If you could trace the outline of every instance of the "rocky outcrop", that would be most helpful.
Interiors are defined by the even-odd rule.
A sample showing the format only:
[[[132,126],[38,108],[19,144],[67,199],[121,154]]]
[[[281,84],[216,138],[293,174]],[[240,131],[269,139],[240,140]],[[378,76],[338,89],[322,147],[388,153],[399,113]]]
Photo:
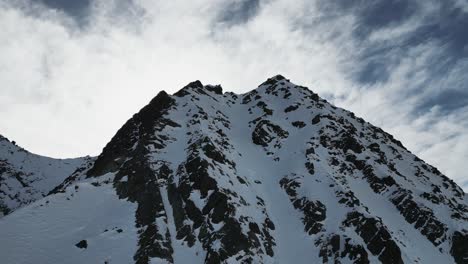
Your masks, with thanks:
[[[281,187],[283,188],[288,195],[291,202],[296,210],[300,211],[302,215],[302,221],[304,225],[304,230],[310,235],[319,233],[323,228],[323,221],[326,220],[326,208],[324,204],[319,201],[312,201],[305,197],[298,197],[297,189],[302,186],[297,179],[285,177],[280,182]]]
[[[281,127],[267,120],[260,120],[257,124],[252,134],[252,139],[253,143],[261,146],[266,147],[273,141],[275,141],[274,144],[275,147],[280,147],[280,140],[288,137],[289,133],[281,128]]]
[[[149,263],[151,258],[158,258],[173,263],[172,255],[173,251],[170,239],[169,229],[157,225],[158,220],[167,223],[167,214],[159,187],[159,179],[168,179],[169,170],[163,166],[154,171],[147,157],[150,153],[149,148],[162,149],[166,146],[166,136],[157,133],[167,126],[178,127],[178,124],[163,117],[175,102],[166,92],[161,92],[146,106],[138,113],[133,116],[117,133],[103,151],[87,174],[88,177],[96,177],[109,173],[116,173],[114,184],[119,196],[139,204],[135,213],[136,225],[139,229],[138,249],[134,256],[135,263]],[[126,180],[122,181],[125,176]]]
[[[387,229],[380,220],[372,217],[366,216],[363,214],[356,211],[349,213],[343,224],[348,227],[354,227],[356,232],[365,242],[369,250],[373,255],[378,256],[378,259],[383,263],[391,263],[402,264],[403,262],[400,249],[393,240]]]

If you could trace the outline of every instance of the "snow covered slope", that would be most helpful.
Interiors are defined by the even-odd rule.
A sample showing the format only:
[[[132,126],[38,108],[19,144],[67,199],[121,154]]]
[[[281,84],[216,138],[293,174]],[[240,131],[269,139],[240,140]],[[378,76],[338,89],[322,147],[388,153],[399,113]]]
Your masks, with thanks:
[[[455,183],[405,149],[401,143],[388,134],[351,113],[333,106],[305,87],[297,86],[278,74],[247,94],[223,93],[220,86],[204,86],[198,81],[191,83],[172,96],[162,91],[146,106],[125,123],[108,144],[89,170],[84,170],[69,177],[47,197],[0,219],[0,255],[11,263],[34,263],[36,259],[50,263],[195,263],[468,263],[468,197]],[[116,234],[112,228],[123,229]],[[29,252],[23,248],[35,248]]]
[[[63,182],[63,180],[79,168],[87,165],[91,165],[93,159],[89,157],[70,159],[54,159],[33,154],[17,146],[15,143],[0,135],[0,217],[9,213],[20,207],[44,197],[55,187]]]
[[[1,263],[101,263],[118,261],[118,263],[131,263],[133,254],[136,248],[137,236],[133,217],[135,209],[135,204],[118,199],[111,185],[113,175],[109,174],[97,179],[81,181],[67,188],[65,192],[49,196],[13,213],[1,219],[0,238],[2,245],[0,259]]]

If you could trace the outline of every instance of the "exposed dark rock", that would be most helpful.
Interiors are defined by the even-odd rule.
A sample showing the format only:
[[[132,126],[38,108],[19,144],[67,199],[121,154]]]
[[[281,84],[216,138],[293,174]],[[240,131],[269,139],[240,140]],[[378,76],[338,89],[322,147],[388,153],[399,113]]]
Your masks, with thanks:
[[[367,264],[369,263],[367,251],[360,245],[351,244],[351,238],[345,238],[343,242],[343,247],[342,244],[340,235],[334,234],[328,238],[324,241],[320,241],[322,244],[319,255],[322,259],[324,263],[341,263],[341,259],[347,258],[354,263],[359,264]]]
[[[464,229],[464,233],[456,231],[454,233],[452,239],[452,244],[450,253],[454,258],[456,263],[459,264],[464,264],[468,263],[468,252],[467,248],[468,244],[468,234]]]
[[[368,148],[372,151],[376,152],[380,152],[381,151],[380,149],[380,145],[377,143],[373,143],[368,146]]]
[[[362,152],[364,148],[350,133],[343,133],[343,134],[340,140],[336,142],[337,146],[340,147],[345,153],[347,150],[351,150],[356,153],[362,153]]]
[[[359,200],[354,194],[352,191],[341,191],[341,190],[335,192],[337,197],[340,198],[339,203],[347,205],[349,207],[356,207],[361,205],[360,201]]]
[[[363,169],[363,173],[369,183],[371,188],[377,193],[381,193],[386,190],[389,186],[390,187],[397,184],[396,183],[392,177],[388,176],[383,178],[379,178],[379,177],[375,175],[373,167],[369,165],[368,165]]]
[[[319,123],[320,121],[320,115],[316,115],[312,120],[312,124],[315,125]]]
[[[197,156],[190,159],[188,161],[185,165],[186,170],[190,179],[191,185],[191,189],[199,190],[202,198],[206,197],[208,195],[208,191],[213,190],[217,190],[217,185],[216,181],[210,176],[207,170],[209,165],[208,161],[204,160]]]
[[[305,166],[310,174],[313,175],[315,172],[314,164],[311,162],[307,162],[306,161]]]
[[[211,218],[213,223],[217,224],[218,223],[225,219],[234,212],[234,208],[230,207],[232,206],[228,204],[228,199],[226,195],[218,191],[219,192],[214,192],[209,198],[207,203],[203,209],[203,214],[207,214],[211,212],[212,212],[212,216]]]
[[[250,92],[245,95],[244,96],[242,100],[242,104],[246,104],[252,101],[252,97],[257,98],[258,92],[259,91],[254,90]]]
[[[305,127],[306,125],[304,122],[300,121],[295,121],[293,122],[292,123],[292,124],[294,127],[301,128]]]
[[[319,201],[311,201],[303,197],[301,199],[297,199],[292,202],[295,208],[303,212],[304,216],[303,221],[305,225],[305,230],[310,234],[315,234],[322,230],[323,225],[319,222],[326,220],[326,210],[324,205]]]
[[[198,145],[201,145],[201,147],[206,156],[210,158],[211,159],[224,164],[229,163],[233,166],[233,163],[227,160],[225,156],[222,152],[222,151],[215,147],[215,146],[208,137],[205,137],[203,141]],[[198,147],[200,146],[192,145],[192,149],[194,147]]]
[[[77,247],[82,249],[86,249],[88,246],[87,240],[82,240],[76,244],[74,245]]]
[[[399,248],[392,238],[388,231],[381,221],[371,217],[367,217],[360,213],[355,211],[348,214],[347,218],[343,224],[346,226],[351,226],[355,227],[356,233],[361,236],[370,252],[374,255],[383,263],[403,263],[401,256],[401,252]]]
[[[135,167],[129,167],[129,171],[121,170],[121,172],[126,174],[131,171],[135,171],[140,176],[136,177],[129,176],[127,182],[118,184],[117,189],[122,191],[121,194],[127,194],[130,200],[135,200],[138,204],[136,215],[136,225],[143,231],[139,233],[139,247],[134,257],[135,263],[147,263],[151,257],[155,257],[168,260],[172,262],[172,248],[170,242],[170,237],[167,229],[160,229],[155,222],[155,218],[162,217],[166,222],[167,217],[159,188],[156,184],[158,176],[150,172],[151,170],[144,171],[141,163],[137,163]],[[163,169],[158,172],[164,174],[168,172]],[[167,175],[161,175],[161,178],[166,178]]]
[[[153,145],[156,150],[164,147],[163,142],[168,140],[163,136],[157,133],[167,126],[174,127],[180,126],[174,122],[163,117],[166,112],[176,101],[164,92],[160,92],[154,99],[123,126],[104,149],[102,154],[98,157],[94,165],[87,173],[88,177],[96,177],[106,173],[118,171],[114,183],[119,197],[128,199],[138,204],[136,212],[136,226],[140,228],[138,246],[134,259],[136,263],[148,263],[150,258],[160,258],[172,262],[172,250],[168,229],[160,229],[155,222],[155,218],[161,218],[168,221],[157,182],[159,178],[166,179],[171,172],[167,166],[161,166],[158,170],[154,170],[146,157],[148,153],[147,146]],[[125,176],[129,178],[124,183],[119,180]],[[197,86],[196,82],[192,84]]]
[[[435,217],[433,212],[428,208],[415,202],[411,193],[397,184],[393,178],[389,176],[382,178],[377,177],[374,173],[372,167],[367,166],[363,171],[372,189],[377,193],[383,193],[393,186],[398,190],[392,194],[392,198],[390,200],[404,217],[407,222],[413,225],[436,246],[443,242],[446,236],[447,227]]]
[[[148,137],[149,134],[154,131],[156,122],[161,121],[163,115],[171,105],[175,102],[166,92],[162,91],[148,104],[123,125],[123,126],[105,147],[95,162],[93,167],[87,172],[87,176],[98,176],[110,172],[114,172],[118,170],[125,160],[125,158],[133,153],[133,146],[138,142],[141,137]],[[149,144],[148,139],[145,143],[140,141],[140,145]],[[167,125],[178,126],[172,122]]]
[[[203,88],[203,84],[198,80],[197,80],[188,84],[180,90],[174,94],[174,96],[181,97],[188,95],[190,90],[199,90]]]
[[[288,195],[290,200],[295,208],[303,214],[302,220],[304,224],[305,230],[309,235],[316,234],[322,230],[323,225],[324,224],[320,223],[326,219],[326,209],[324,204],[319,201],[312,201],[304,197],[298,197],[296,189],[300,187],[300,184],[296,178],[291,179],[285,176],[280,182],[281,187],[285,190]]]
[[[273,110],[269,109],[267,104],[265,102],[261,101],[259,101],[256,106],[260,108],[264,111],[265,115],[271,115],[273,114]]]
[[[279,81],[286,80],[286,78],[281,75],[277,75],[271,78],[267,79],[268,80],[264,82],[260,85],[262,86],[263,85],[273,85],[278,83]]]
[[[430,201],[435,204],[440,204],[442,199],[437,195],[432,194],[432,193],[425,192],[420,195],[420,196],[429,201]]]
[[[275,139],[283,139],[288,137],[289,133],[281,128],[280,126],[274,124],[267,120],[261,120],[256,126],[252,134],[252,139],[254,144],[260,145],[266,147],[267,147],[269,143],[273,141]]]
[[[222,87],[219,85],[212,86],[210,85],[208,86],[206,86],[206,88],[207,90],[215,93],[218,94],[222,95],[223,94]]]
[[[297,104],[295,105],[291,105],[284,109],[284,113],[285,111],[286,113],[294,111],[298,109],[299,107],[299,105]]]
[[[274,239],[267,228],[259,229],[259,223],[249,221],[244,217],[237,218],[235,214],[236,210],[236,205],[233,200],[240,198],[240,203],[246,205],[245,201],[233,190],[219,188],[216,179],[210,170],[221,164],[228,164],[235,172],[235,164],[226,157],[214,139],[205,139],[197,140],[190,145],[187,161],[180,165],[177,173],[178,183],[173,182],[174,178],[169,176],[168,194],[170,202],[173,208],[173,213],[178,239],[187,241],[189,246],[193,246],[196,240],[200,241],[206,253],[205,263],[222,263],[232,256],[240,254],[238,261],[244,263],[251,263],[254,255],[261,255],[263,247],[267,254],[273,254]],[[205,202],[203,208],[198,208],[190,196],[195,192],[199,192],[201,197]],[[242,225],[249,227],[249,232],[244,233]],[[213,225],[221,225],[220,229],[215,231]],[[196,229],[200,230],[198,236],[194,235]],[[201,153],[205,154],[208,159],[202,158]],[[226,146],[230,146],[227,141]]]
[[[446,225],[441,222],[435,217],[433,212],[428,208],[424,206],[417,204],[410,193],[406,191],[400,189],[399,193],[392,198],[391,201],[397,208],[402,215],[404,216],[406,221],[411,224],[430,240],[433,244],[437,246],[445,240],[447,229]]]
[[[366,162],[362,160],[358,160],[355,155],[351,154],[347,154],[349,155],[346,155],[346,161],[350,162],[359,170],[363,170],[366,165]]]

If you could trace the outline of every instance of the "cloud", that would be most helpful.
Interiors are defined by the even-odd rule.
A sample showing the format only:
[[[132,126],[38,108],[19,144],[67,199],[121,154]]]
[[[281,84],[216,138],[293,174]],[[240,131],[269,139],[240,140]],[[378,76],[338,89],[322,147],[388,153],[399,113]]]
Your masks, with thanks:
[[[47,7],[55,9],[64,12],[71,17],[76,20],[80,23],[84,23],[87,16],[90,10],[89,9],[91,6],[91,0],[76,0],[72,1],[56,0],[39,0],[42,4],[47,6]]]
[[[241,24],[245,23],[257,15],[259,11],[260,7],[260,0],[243,0],[239,1],[226,2],[226,5],[220,13],[219,13],[217,21],[223,23],[227,24],[228,26],[233,25]]]
[[[160,90],[174,92],[189,82],[198,79],[205,83],[222,84],[227,91],[246,92],[274,74],[282,73],[298,84],[304,84],[339,106],[349,109],[395,135],[411,150],[460,183],[466,184],[468,165],[464,164],[468,156],[468,134],[467,53],[468,38],[463,32],[468,24],[468,14],[461,1],[357,1],[296,1],[293,6],[288,0],[185,1],[115,0],[85,0],[69,3],[65,0],[21,1],[0,2],[0,120],[0,133],[14,139],[25,147],[39,153],[58,157],[97,154],[123,123],[144,105]]]

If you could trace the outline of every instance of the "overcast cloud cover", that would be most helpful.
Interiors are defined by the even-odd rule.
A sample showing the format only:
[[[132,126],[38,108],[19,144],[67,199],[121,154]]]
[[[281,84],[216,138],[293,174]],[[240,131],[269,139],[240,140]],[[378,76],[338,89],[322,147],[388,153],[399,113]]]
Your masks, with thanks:
[[[36,153],[57,157],[97,155],[121,125],[161,90],[173,93],[189,82],[198,79],[207,84],[222,84],[225,90],[241,93],[251,90],[267,78],[280,73],[298,84],[305,85],[338,106],[348,109],[394,135],[409,149],[453,179],[468,191],[468,41],[468,0],[462,0],[378,0],[370,1],[320,0],[246,0],[226,1],[216,0],[170,1],[148,0],[35,0],[0,0],[0,133]]]

